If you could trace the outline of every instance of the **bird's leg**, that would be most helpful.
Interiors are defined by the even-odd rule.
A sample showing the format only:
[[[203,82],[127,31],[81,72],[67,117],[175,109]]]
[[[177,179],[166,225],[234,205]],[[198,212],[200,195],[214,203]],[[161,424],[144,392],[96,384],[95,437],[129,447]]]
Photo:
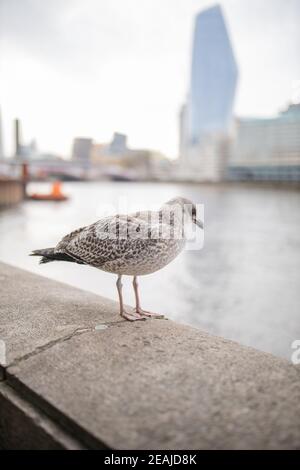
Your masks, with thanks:
[[[138,287],[137,276],[134,276],[133,279],[133,286],[135,295],[136,303],[136,307],[135,311],[139,314],[145,317],[164,318],[164,315],[143,310],[141,307],[140,302]]]
[[[144,320],[144,318],[140,315],[137,316],[137,315],[126,312],[126,311],[124,308],[123,297],[122,292],[122,288],[121,275],[119,275],[116,283],[119,297],[120,315],[122,317],[129,321]]]

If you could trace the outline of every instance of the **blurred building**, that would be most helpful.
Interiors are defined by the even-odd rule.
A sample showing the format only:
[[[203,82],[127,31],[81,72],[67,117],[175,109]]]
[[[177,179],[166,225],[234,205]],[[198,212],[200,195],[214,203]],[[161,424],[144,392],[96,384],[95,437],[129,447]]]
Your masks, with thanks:
[[[15,157],[18,158],[22,156],[21,141],[21,136],[20,138],[21,130],[21,124],[19,119],[15,119],[14,122],[14,134],[15,152]]]
[[[80,137],[76,137],[73,142],[72,153],[72,160],[79,161],[83,163],[89,163],[91,159],[91,156],[93,140],[90,138]]]
[[[193,44],[191,74],[190,83],[187,101],[182,108],[180,114],[180,172],[186,176],[191,175],[194,179],[216,181],[223,178],[226,165],[225,159],[226,155],[219,152],[229,145],[229,137],[232,124],[232,114],[238,75],[237,67],[221,7],[218,5],[202,11],[196,18]]]
[[[111,144],[110,142],[108,151],[113,155],[116,155],[121,154],[127,151],[128,150],[127,143],[127,136],[124,134],[119,133],[115,132],[112,139]]]
[[[91,160],[93,164],[94,172],[98,171],[98,175],[110,177],[117,179],[148,180],[146,179],[163,179],[168,171],[168,166],[169,160],[160,153],[152,150],[144,149],[133,149],[128,147],[127,142],[127,136],[120,133],[114,133],[111,142],[103,144],[96,143],[92,145]]]
[[[187,127],[188,141],[192,144],[199,143],[207,133],[227,133],[232,122],[232,112],[237,80],[237,68],[221,7],[217,5],[202,12],[196,18],[193,45],[191,76],[187,114],[188,123]]]
[[[18,160],[27,160],[38,157],[39,155],[36,140],[32,139],[29,143],[24,144],[22,138],[22,133],[21,122],[18,118],[14,120],[14,158]]]
[[[181,108],[180,110],[179,117],[179,154],[181,161],[182,166],[186,166],[188,163],[188,154],[187,156],[188,150],[188,126],[187,113],[188,107],[186,103],[184,103]]]
[[[233,144],[228,172],[229,178],[241,180],[278,180],[291,181],[295,180],[300,181],[300,104],[294,104],[275,118],[255,118],[239,119],[237,122],[236,137]]]

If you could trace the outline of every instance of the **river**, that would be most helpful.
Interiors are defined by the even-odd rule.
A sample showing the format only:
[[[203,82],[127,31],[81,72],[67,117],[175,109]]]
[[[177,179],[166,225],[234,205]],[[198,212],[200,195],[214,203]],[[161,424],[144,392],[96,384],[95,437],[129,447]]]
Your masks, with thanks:
[[[69,201],[61,203],[27,201],[17,207],[0,212],[0,260],[57,280],[112,298],[117,299],[115,276],[89,267],[62,262],[39,265],[37,259],[27,256],[32,249],[54,246],[61,237],[75,228],[92,223],[106,213],[120,206],[145,209],[155,207],[174,196],[182,195],[204,205],[205,221],[205,235],[203,249],[184,251],[175,261],[159,272],[140,278],[142,304],[145,309],[163,313],[172,319],[195,326],[211,333],[235,340],[247,345],[290,359],[292,351],[291,344],[295,339],[300,339],[300,192],[290,190],[242,186],[189,185],[154,183],[95,182],[91,183],[65,183],[63,189],[70,197]],[[133,304],[133,294],[130,278],[125,278],[124,286],[126,303]],[[29,190],[41,189],[45,192],[50,186],[46,184],[31,184]]]

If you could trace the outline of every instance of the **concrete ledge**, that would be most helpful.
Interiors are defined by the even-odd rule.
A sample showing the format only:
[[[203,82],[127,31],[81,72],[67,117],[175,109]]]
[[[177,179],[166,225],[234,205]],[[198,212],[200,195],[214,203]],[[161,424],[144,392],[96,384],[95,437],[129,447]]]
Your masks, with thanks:
[[[85,448],[72,437],[71,437],[55,423],[44,414],[31,405],[28,401],[23,400],[13,389],[4,382],[0,383],[0,448],[5,449],[40,450],[41,449],[54,450],[59,449],[80,450]]]
[[[283,360],[224,339],[166,320],[151,320],[135,323],[120,321],[115,303],[102,298],[0,263],[1,298],[0,317],[0,337],[7,345],[6,365],[2,365],[3,382],[0,386],[0,447],[29,448],[35,443],[35,448],[53,448],[186,449],[300,449],[300,369]],[[95,329],[95,325],[101,325],[103,329]]]

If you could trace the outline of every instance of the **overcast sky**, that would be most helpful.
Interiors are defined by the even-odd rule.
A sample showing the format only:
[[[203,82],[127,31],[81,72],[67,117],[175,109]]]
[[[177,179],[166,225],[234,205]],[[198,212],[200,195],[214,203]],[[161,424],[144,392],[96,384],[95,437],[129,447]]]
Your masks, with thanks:
[[[158,149],[173,157],[177,155],[178,139],[178,111],[185,98],[188,86],[192,37],[195,14],[205,7],[217,3],[206,0],[0,0],[0,102],[4,132],[4,144],[7,153],[12,151],[12,119],[17,116],[21,119],[24,139],[36,138],[41,149],[69,155],[73,136],[91,136],[98,142],[108,141],[115,130],[128,134],[130,146]],[[300,0],[224,0],[219,2],[223,7],[239,68],[240,77],[235,109],[236,115],[273,115],[290,101],[299,97],[300,81]]]

